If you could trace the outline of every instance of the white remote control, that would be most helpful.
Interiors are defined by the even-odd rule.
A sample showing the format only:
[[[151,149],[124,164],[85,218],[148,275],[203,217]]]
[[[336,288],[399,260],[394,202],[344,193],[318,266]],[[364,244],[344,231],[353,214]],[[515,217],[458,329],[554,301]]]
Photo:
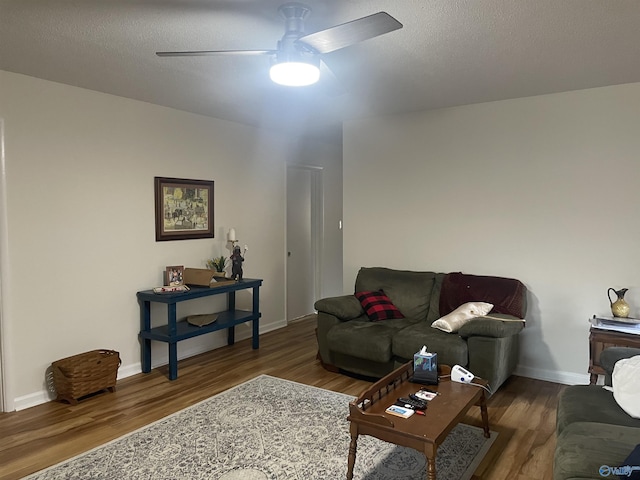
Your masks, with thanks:
[[[461,383],[470,383],[474,379],[474,375],[459,365],[453,365],[451,372],[451,380]]]

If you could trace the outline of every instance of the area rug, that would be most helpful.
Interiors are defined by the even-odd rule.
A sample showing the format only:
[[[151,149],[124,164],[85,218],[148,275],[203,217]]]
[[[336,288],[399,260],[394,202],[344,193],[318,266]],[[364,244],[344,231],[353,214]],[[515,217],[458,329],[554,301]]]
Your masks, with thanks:
[[[110,480],[172,480],[176,479],[223,480],[330,480],[346,478],[348,450],[350,439],[347,417],[350,396],[265,375],[262,375],[81,455],[26,477],[30,480],[93,479]],[[426,457],[414,450],[397,446],[366,436],[359,436],[354,480],[424,480]],[[436,463],[438,478],[450,480],[468,480],[498,434],[493,432],[490,439],[485,439],[481,428],[459,424],[439,448]]]

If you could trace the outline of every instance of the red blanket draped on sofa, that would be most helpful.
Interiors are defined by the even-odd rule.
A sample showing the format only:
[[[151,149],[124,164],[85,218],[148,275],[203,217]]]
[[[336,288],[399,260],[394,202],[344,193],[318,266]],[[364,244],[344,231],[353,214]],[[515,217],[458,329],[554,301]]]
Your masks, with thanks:
[[[472,275],[457,272],[446,274],[443,280],[439,303],[440,317],[448,314],[464,303],[481,301],[493,304],[492,313],[500,313],[512,315],[519,318],[524,318],[526,307],[525,286],[519,281],[515,279],[489,276],[482,276]]]

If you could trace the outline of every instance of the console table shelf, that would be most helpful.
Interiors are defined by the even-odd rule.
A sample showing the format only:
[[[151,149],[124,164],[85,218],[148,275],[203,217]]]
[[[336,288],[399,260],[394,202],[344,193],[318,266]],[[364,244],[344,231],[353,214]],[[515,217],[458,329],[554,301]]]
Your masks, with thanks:
[[[252,321],[252,312],[239,310],[220,312],[215,322],[201,327],[190,324],[184,320],[176,322],[176,332],[174,336],[176,341],[184,340],[189,338],[235,326],[248,321]],[[169,332],[169,325],[164,325],[152,328],[148,331],[140,331],[141,337],[159,341],[169,342],[172,337]]]
[[[140,318],[141,326],[139,337],[141,344],[142,369],[145,374],[151,371],[151,341],[159,341],[168,343],[169,355],[169,380],[177,379],[177,342],[216,331],[227,329],[228,333],[228,344],[233,344],[235,340],[235,326],[252,320],[252,349],[259,349],[259,319],[261,315],[259,308],[259,288],[262,284],[262,279],[245,279],[241,282],[231,283],[212,288],[194,287],[185,292],[162,294],[157,294],[150,290],[137,292],[137,297],[140,304]],[[186,301],[225,293],[227,297],[227,310],[219,312],[215,322],[201,327],[189,324],[186,320],[177,321],[177,304]],[[167,323],[156,327],[151,328],[151,303],[163,303],[167,305]],[[237,290],[253,289],[252,311],[236,310],[235,305],[235,294]]]

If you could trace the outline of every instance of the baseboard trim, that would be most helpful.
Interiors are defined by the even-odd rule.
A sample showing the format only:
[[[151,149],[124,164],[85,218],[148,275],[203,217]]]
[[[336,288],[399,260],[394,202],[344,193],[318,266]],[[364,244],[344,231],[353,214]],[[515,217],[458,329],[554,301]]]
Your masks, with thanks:
[[[46,403],[55,399],[55,397],[50,395],[45,389],[41,391],[19,397],[14,400],[14,406],[16,411],[18,411],[45,403]]]
[[[55,400],[55,394],[46,390],[32,393],[14,399],[14,403],[15,411],[19,411]],[[220,338],[217,342],[199,345],[179,352],[178,360],[181,360],[226,346],[226,340]],[[140,362],[119,366],[117,378],[118,380],[142,373],[142,369]],[[236,326],[236,342],[250,338],[252,335],[251,323],[247,323]],[[278,321],[260,325],[259,334],[261,335],[286,326],[287,321],[283,319]],[[152,363],[152,369],[168,364],[168,353],[164,355],[158,355],[157,362]]]
[[[516,375],[534,379],[569,385],[584,384],[588,384],[590,379],[589,374],[582,374],[571,372],[550,370],[535,368],[519,365],[516,369],[514,373]]]

